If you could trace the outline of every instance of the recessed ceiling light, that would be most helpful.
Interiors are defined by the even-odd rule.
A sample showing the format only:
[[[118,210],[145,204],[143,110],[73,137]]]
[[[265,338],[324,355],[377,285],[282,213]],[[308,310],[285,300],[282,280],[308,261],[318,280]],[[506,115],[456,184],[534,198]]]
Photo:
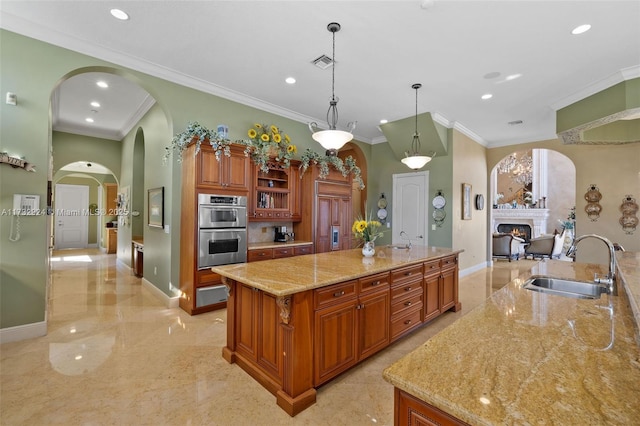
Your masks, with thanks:
[[[97,108],[101,106],[99,102],[95,101],[93,101],[89,104],[93,107]]]
[[[89,118],[85,118],[85,121],[89,123],[93,123],[94,121],[92,118],[88,117]]]
[[[521,77],[523,75],[520,73],[515,73],[517,74],[512,74],[507,76],[507,77],[504,79],[508,81],[516,79]]]
[[[500,76],[500,72],[495,71],[485,74],[484,77],[486,79],[491,79],[496,78]]]
[[[521,120],[516,120],[508,122],[509,125],[518,125],[523,123],[523,121]]]
[[[389,122],[388,121],[387,119],[381,119],[379,123],[381,124],[385,124]]]
[[[484,93],[481,97],[481,99],[486,100],[487,100],[493,97],[493,95],[489,93],[485,94]]]
[[[296,83],[296,79],[292,77],[287,77],[285,80],[286,83],[289,84],[294,84]]]
[[[591,25],[587,24],[583,24],[573,29],[571,32],[574,35],[576,35],[584,33],[590,29],[591,27]]]
[[[99,81],[96,83],[98,87],[104,88],[108,88],[110,86],[104,81]]]
[[[125,21],[124,20],[129,20],[129,15],[125,12],[119,9],[118,9],[115,8],[110,10],[111,15],[117,19]]]

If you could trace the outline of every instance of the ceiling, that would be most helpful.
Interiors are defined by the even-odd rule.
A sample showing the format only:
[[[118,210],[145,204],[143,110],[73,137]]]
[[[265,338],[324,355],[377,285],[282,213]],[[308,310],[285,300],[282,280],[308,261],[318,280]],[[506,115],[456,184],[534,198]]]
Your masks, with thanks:
[[[556,138],[555,119],[557,110],[624,80],[640,77],[640,0],[569,1],[461,1],[453,0],[369,1],[4,1],[0,3],[0,27],[299,121],[324,123],[331,90],[331,68],[323,70],[310,63],[322,54],[332,57],[332,39],[326,25],[334,20],[343,26],[336,36],[335,94],[339,97],[339,128],[345,128],[348,122],[357,120],[356,139],[374,144],[386,140],[379,127],[381,118],[391,122],[415,116],[415,83],[423,84],[418,93],[418,114],[429,112],[438,123],[457,129],[488,147]],[[54,123],[58,129],[118,140],[154,102],[144,91],[114,83],[117,90],[100,90],[94,86],[96,75],[85,75],[65,81],[54,95]],[[86,99],[101,95],[104,101],[98,112],[91,113]],[[129,21],[117,21],[108,12],[116,6],[130,15]],[[571,35],[572,28],[588,22],[592,30],[580,35]],[[89,113],[98,119],[91,125],[83,121]],[[290,75],[298,81],[291,86],[284,81]],[[480,99],[486,92],[494,95],[489,101]],[[411,133],[404,140],[390,143],[410,143]]]

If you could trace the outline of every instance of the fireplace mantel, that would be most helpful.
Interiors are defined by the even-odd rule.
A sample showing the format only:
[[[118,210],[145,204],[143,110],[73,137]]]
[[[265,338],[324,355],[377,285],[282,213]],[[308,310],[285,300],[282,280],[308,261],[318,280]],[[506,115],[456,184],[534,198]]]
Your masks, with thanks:
[[[547,220],[549,216],[549,209],[492,209],[492,226],[493,232],[497,232],[497,228],[499,224],[507,223],[512,224],[528,224],[532,229],[532,235],[534,239],[547,232]]]

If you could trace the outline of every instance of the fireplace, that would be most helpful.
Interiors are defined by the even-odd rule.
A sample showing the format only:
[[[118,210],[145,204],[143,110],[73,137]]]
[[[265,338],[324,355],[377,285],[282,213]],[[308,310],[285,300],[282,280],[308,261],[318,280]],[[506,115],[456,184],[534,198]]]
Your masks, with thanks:
[[[506,232],[511,233],[513,227],[519,227],[527,224],[529,230],[528,234],[529,239],[538,237],[547,232],[547,220],[549,216],[549,209],[492,209],[492,226],[493,232],[501,232],[499,226],[504,225],[510,226]]]
[[[514,224],[502,223],[497,226],[497,231],[501,233],[510,233],[513,235],[523,239],[527,242],[531,239],[532,231],[531,227],[527,224]]]

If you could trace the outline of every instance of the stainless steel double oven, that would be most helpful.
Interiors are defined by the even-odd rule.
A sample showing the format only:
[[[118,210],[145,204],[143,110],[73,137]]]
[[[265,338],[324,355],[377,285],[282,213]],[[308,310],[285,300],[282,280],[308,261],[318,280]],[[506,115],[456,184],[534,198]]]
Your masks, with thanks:
[[[205,194],[198,194],[199,253],[198,264],[198,269],[205,269],[215,266],[246,262],[247,258],[247,196],[240,196]]]

